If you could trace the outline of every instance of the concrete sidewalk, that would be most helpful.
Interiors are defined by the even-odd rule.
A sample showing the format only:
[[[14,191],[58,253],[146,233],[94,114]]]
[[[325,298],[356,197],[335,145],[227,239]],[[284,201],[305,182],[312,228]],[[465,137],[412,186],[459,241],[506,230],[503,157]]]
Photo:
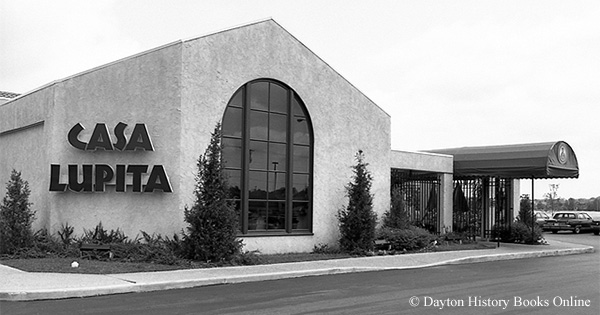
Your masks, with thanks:
[[[0,265],[0,300],[32,300],[69,298],[133,292],[141,292],[232,283],[237,283],[357,272],[420,268],[451,264],[472,263],[502,260],[590,253],[594,251],[593,247],[556,241],[552,241],[551,245],[534,246],[502,243],[499,248],[479,250],[457,251],[352,258],[267,265],[245,266],[203,269],[99,275],[82,274],[31,273]]]

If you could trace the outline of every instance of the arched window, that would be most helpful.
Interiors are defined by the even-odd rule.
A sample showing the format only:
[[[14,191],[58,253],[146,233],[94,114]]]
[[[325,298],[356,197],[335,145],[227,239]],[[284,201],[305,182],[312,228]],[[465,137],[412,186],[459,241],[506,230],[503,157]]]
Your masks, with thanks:
[[[223,118],[222,129],[223,158],[231,189],[231,196],[240,215],[241,234],[270,234],[309,233],[312,229],[312,189],[313,135],[311,121],[305,106],[297,94],[285,84],[272,80],[261,79],[249,82],[237,90],[229,102]]]

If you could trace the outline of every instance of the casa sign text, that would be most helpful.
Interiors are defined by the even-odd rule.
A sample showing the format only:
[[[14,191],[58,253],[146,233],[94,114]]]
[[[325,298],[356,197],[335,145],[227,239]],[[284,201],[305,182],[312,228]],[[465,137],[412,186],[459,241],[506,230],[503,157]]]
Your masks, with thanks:
[[[62,192],[68,189],[75,192],[104,192],[107,185],[114,185],[116,193],[129,191],[138,192],[152,192],[156,191],[173,192],[163,165],[129,164],[118,164],[114,167],[107,164],[69,164],[66,168],[68,179],[61,182],[61,164],[51,164],[50,191],[57,191]],[[155,151],[145,124],[137,123],[127,138],[125,130],[128,125],[120,121],[113,129],[115,139],[112,138],[105,123],[97,123],[92,133],[87,141],[83,141],[78,137],[85,128],[79,122],[68,131],[67,140],[72,147],[85,151],[95,151],[99,150],[120,152],[133,151]]]

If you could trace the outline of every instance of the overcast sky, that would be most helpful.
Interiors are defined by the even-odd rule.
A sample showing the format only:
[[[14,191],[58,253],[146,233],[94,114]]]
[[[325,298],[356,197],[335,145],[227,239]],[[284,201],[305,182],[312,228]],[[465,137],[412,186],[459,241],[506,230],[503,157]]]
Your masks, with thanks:
[[[579,160],[580,178],[565,180],[536,180],[535,198],[540,198],[549,191],[549,184],[559,184],[558,195],[564,198],[587,198],[600,196],[600,1],[416,1],[175,1],[102,1],[41,1],[1,0],[0,5],[0,90],[24,93],[51,82],[112,61],[181,39],[187,39],[271,17],[392,116],[392,149],[411,151],[458,147],[557,141],[562,139],[572,146]],[[523,181],[521,193],[531,193],[531,181]]]

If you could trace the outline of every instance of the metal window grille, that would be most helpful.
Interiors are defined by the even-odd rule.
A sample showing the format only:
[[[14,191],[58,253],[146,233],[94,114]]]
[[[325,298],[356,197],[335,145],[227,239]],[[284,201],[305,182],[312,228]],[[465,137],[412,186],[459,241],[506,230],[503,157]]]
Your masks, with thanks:
[[[486,177],[482,178],[460,179],[454,181],[453,206],[453,231],[466,234],[473,237],[478,236],[489,237],[494,229],[509,230],[512,220],[512,213],[510,195],[512,188],[510,179],[500,178],[491,178]]]
[[[424,228],[434,233],[440,233],[440,217],[439,213],[440,209],[440,188],[441,182],[437,173],[417,172],[400,169],[392,169],[391,187],[392,195],[401,200],[409,224]]]

